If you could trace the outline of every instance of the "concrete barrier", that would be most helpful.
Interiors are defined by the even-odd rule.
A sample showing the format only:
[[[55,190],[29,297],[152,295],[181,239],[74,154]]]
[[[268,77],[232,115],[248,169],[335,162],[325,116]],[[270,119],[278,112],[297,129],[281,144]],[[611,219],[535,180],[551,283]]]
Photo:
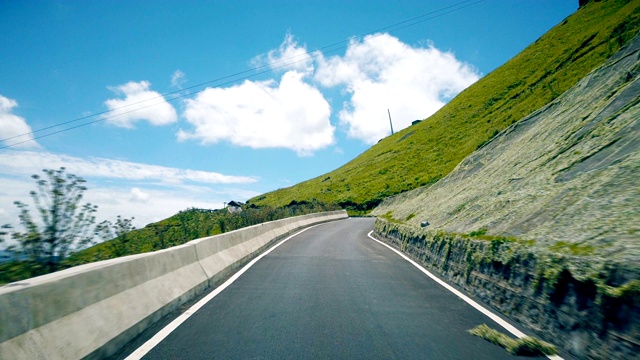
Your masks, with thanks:
[[[278,239],[291,232],[314,224],[346,218],[345,210],[294,217],[252,226],[216,236],[194,240],[186,244],[154,252],[123,257],[84,265],[0,287],[0,359],[62,359],[103,358],[116,353],[123,346],[147,328],[189,300],[204,292]]]
[[[316,223],[346,218],[346,211],[337,211],[325,213],[312,214],[265,223],[252,226],[212,237],[194,240],[188,243],[195,246],[199,261],[212,284],[218,280],[227,276],[235,268],[234,264],[241,263],[243,258],[251,257],[260,252],[272,240],[296,230]]]

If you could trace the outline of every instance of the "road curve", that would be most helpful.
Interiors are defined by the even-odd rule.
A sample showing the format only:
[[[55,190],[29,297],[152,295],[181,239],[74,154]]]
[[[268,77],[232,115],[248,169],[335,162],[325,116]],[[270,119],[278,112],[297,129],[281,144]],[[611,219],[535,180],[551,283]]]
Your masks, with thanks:
[[[395,253],[367,237],[373,226],[373,219],[350,219],[317,226],[294,237],[260,260],[232,284],[206,304],[149,352],[143,359],[302,359],[311,358],[334,359],[513,359],[504,349],[469,334],[467,330],[483,323],[496,327],[488,318],[426,276]]]

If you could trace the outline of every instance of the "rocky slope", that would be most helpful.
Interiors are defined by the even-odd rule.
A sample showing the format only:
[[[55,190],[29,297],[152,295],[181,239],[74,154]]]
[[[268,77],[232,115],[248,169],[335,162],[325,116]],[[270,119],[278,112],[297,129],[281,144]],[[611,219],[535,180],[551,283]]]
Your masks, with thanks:
[[[487,234],[511,236],[526,240],[536,240],[537,246],[550,246],[562,250],[559,242],[565,243],[566,250],[587,255],[601,255],[622,257],[632,261],[640,260],[640,85],[640,65],[639,60],[640,38],[636,37],[628,47],[611,58],[604,66],[588,75],[570,90],[543,108],[508,128],[460,163],[454,171],[433,186],[420,188],[385,200],[372,214],[380,216],[386,215],[416,226],[427,219],[433,228],[463,234],[485,228]]]

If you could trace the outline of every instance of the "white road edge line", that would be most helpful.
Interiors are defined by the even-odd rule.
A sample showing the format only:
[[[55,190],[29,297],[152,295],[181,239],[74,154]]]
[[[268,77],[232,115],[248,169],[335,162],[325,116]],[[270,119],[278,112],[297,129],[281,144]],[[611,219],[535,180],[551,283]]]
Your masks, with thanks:
[[[125,360],[139,360],[156,346],[191,316],[208,302],[219,294],[239,278],[245,272],[258,261],[265,256],[290,239],[305,231],[323,224],[317,224],[306,228],[286,238],[266,251],[255,258],[221,285],[199,301],[186,311],[180,315],[132,353]]]
[[[522,338],[528,336],[501,318],[473,300],[434,275],[401,252],[387,244],[375,238],[371,235],[374,231],[371,231],[366,235],[373,240],[383,245],[399,255],[417,268],[437,283],[457,296],[501,326],[518,338]],[[548,358],[554,360],[563,360],[563,358],[557,355],[547,355]]]

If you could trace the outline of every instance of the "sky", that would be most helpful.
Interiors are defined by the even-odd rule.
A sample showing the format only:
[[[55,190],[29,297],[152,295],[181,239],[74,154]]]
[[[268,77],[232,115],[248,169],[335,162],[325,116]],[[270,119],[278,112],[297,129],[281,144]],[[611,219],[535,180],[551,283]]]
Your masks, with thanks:
[[[36,187],[30,175],[61,167],[87,180],[85,200],[99,206],[97,220],[115,220],[116,216],[133,217],[138,228],[191,207],[215,209],[232,200],[244,201],[256,195],[295,184],[336,169],[390,134],[388,110],[396,131],[409,126],[413,120],[427,118],[464,89],[510,59],[577,9],[578,0],[359,1],[330,0],[318,1],[16,1],[0,0],[0,224],[17,224],[16,200],[32,204],[28,193]]]

